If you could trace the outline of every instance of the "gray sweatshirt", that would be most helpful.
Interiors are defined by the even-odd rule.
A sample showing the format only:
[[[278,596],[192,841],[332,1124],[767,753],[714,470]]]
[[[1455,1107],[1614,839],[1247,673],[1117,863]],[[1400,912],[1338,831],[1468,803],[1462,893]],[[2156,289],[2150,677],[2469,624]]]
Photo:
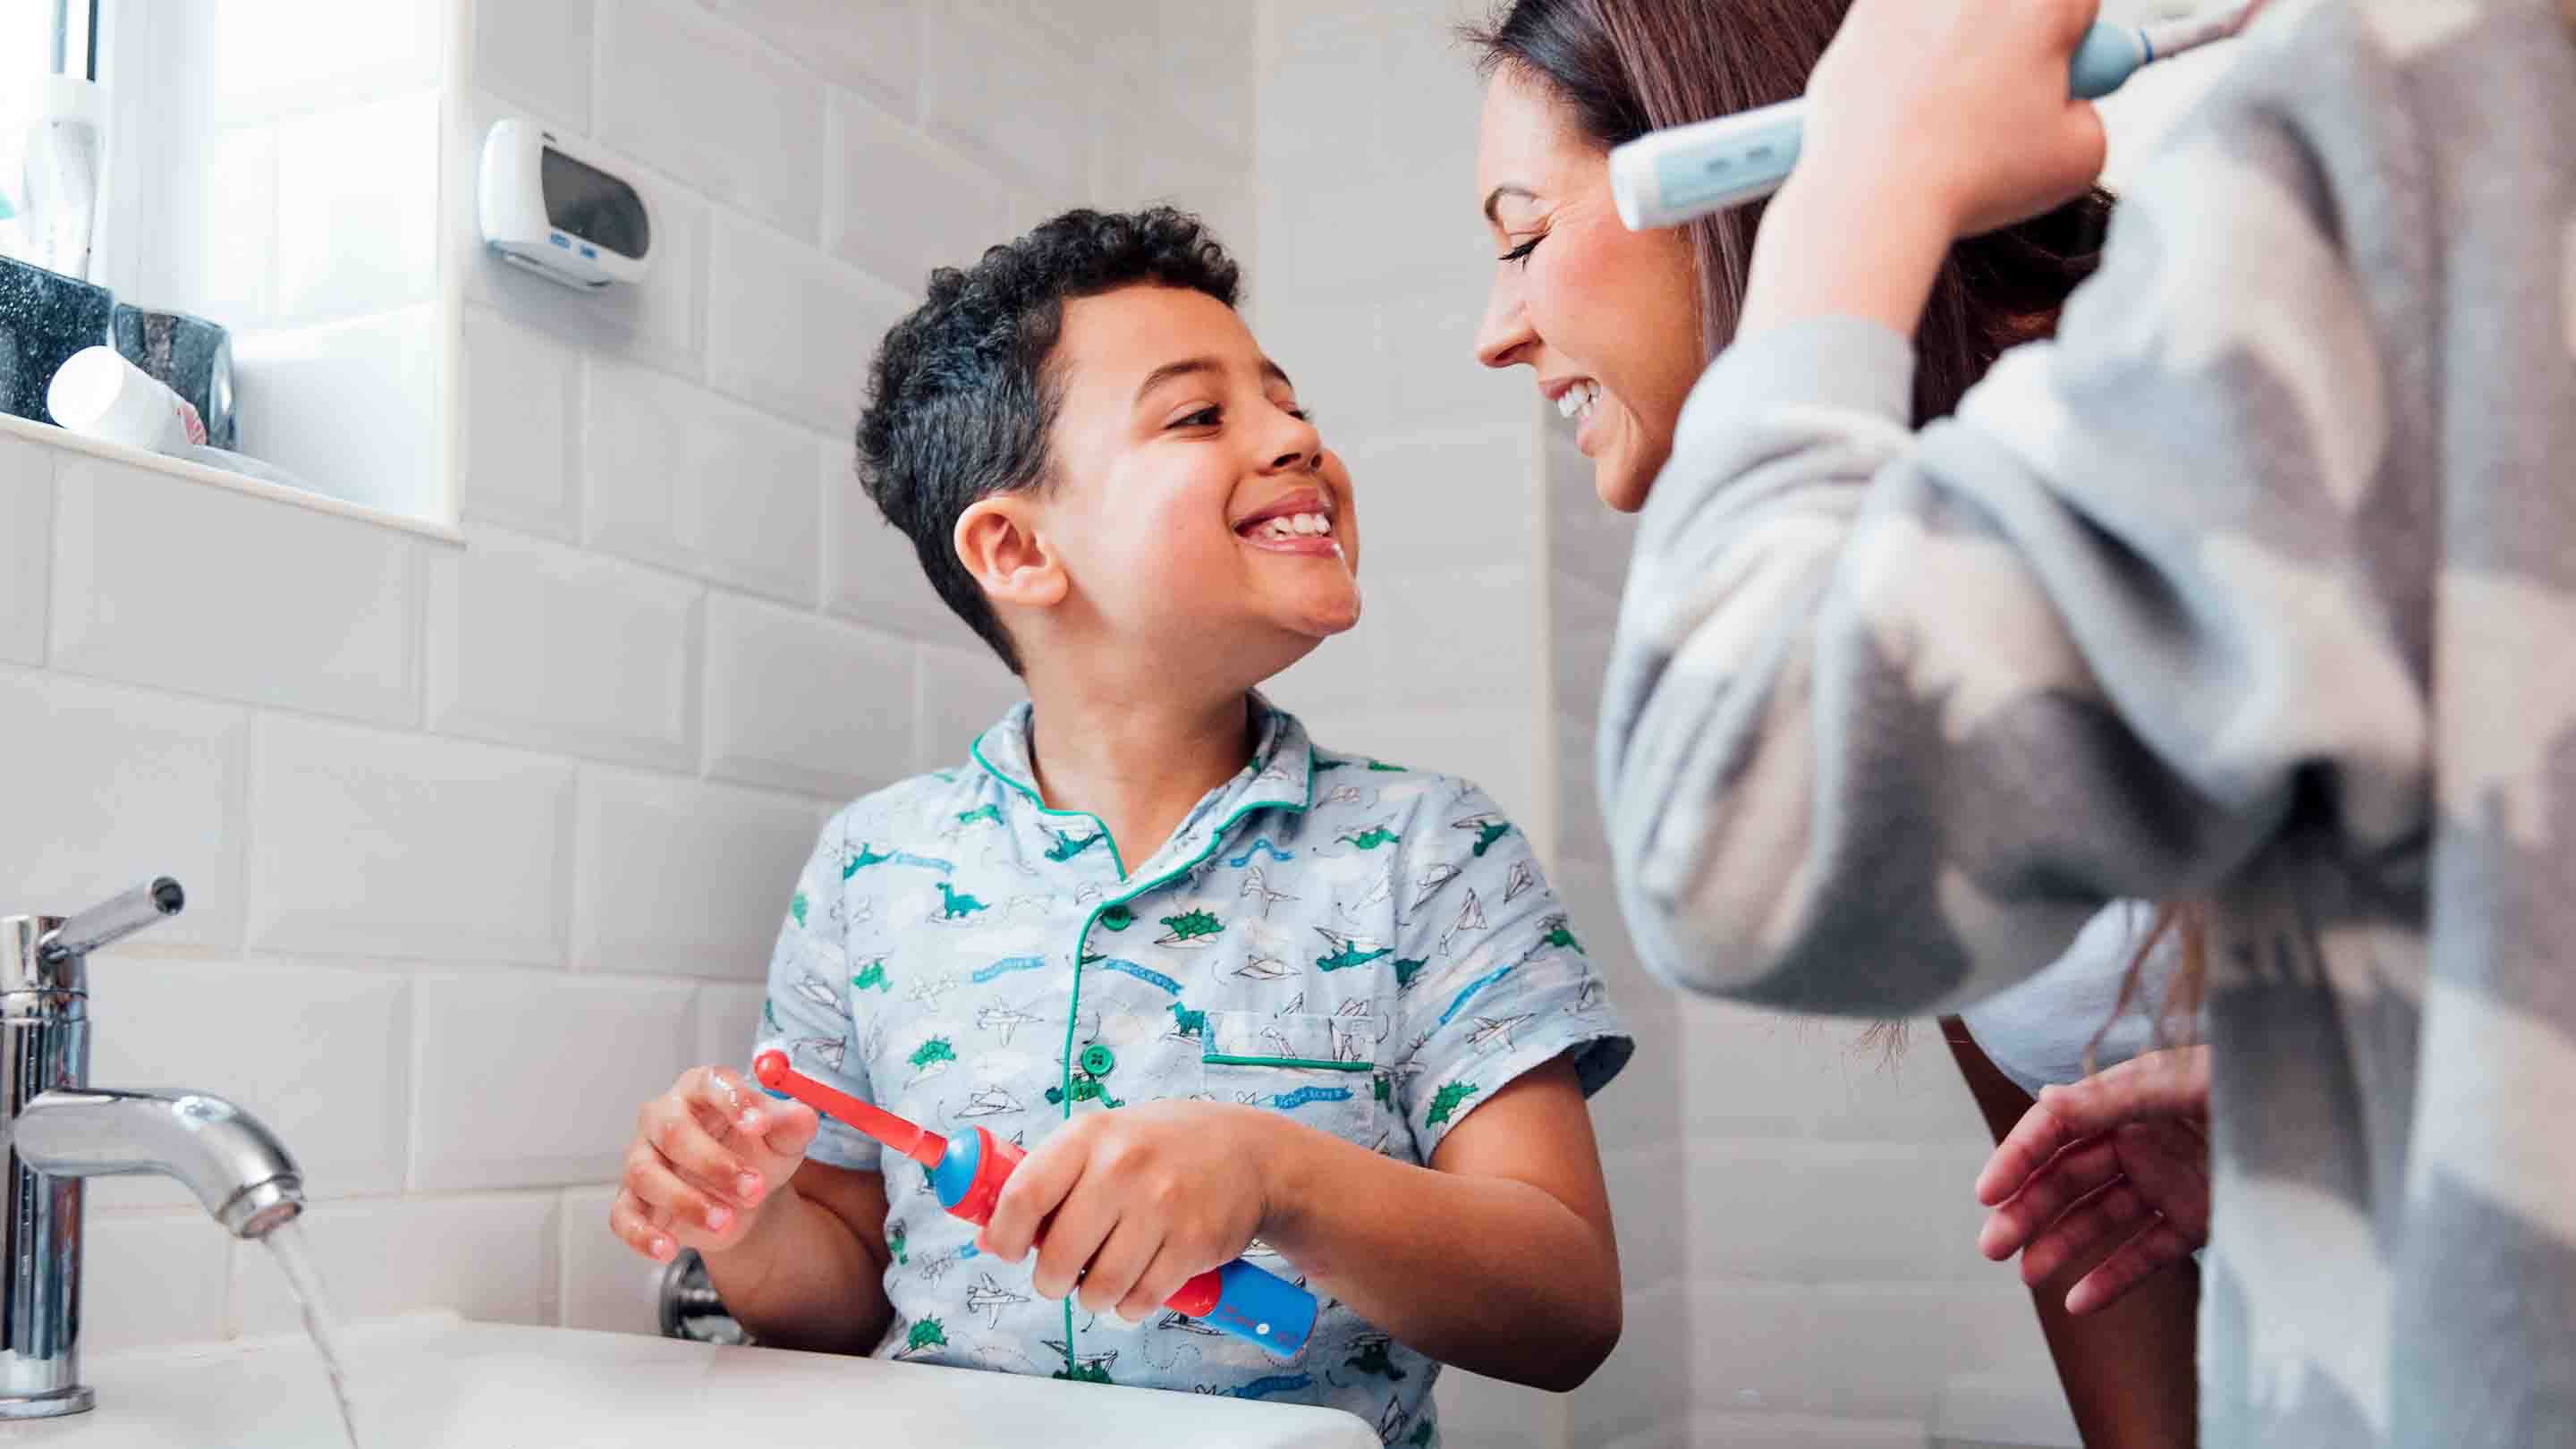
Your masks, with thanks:
[[[2109,898],[2211,900],[2215,1217],[2200,1337],[2206,1445],[2576,1446],[2576,660],[2576,48],[2549,0],[2277,0],[2227,78],[2124,197],[2102,274],[2073,299],[2057,341],[2010,354],[1950,421],[1909,432],[1907,340],[1855,319],[1818,319],[1757,336],[1723,354],[1697,387],[1641,526],[1603,713],[1601,770],[1623,904],[1645,958],[1676,983],[1792,1009],[1894,1017],[1973,1003],[2050,962]]]

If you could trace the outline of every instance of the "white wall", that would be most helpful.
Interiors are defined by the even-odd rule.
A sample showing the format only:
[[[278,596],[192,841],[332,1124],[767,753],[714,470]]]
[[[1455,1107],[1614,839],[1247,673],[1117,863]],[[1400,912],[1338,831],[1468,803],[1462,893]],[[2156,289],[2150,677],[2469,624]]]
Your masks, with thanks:
[[[648,1269],[605,1232],[607,1192],[637,1104],[689,1063],[740,1056],[787,887],[826,814],[855,793],[956,757],[1017,690],[936,599],[849,477],[849,433],[874,339],[914,298],[924,275],[1070,203],[1134,204],[1148,183],[1248,230],[1251,89],[1249,8],[1227,21],[1182,4],[853,3],[849,0],[489,0],[437,20],[464,38],[427,107],[446,184],[422,254],[460,291],[463,547],[0,438],[0,788],[23,827],[0,839],[10,909],[73,909],[160,870],[185,882],[190,909],[95,962],[96,1081],[192,1085],[236,1098],[279,1132],[308,1171],[310,1236],[353,1317],[444,1306],[499,1320],[649,1330]],[[511,112],[572,130],[628,161],[654,186],[670,246],[637,296],[581,296],[491,262],[474,239],[469,179],[482,129]],[[94,1186],[88,1336],[94,1348],[293,1329],[267,1255],[235,1249],[170,1183],[126,1178]],[[322,445],[365,445],[370,419],[321,414]]]

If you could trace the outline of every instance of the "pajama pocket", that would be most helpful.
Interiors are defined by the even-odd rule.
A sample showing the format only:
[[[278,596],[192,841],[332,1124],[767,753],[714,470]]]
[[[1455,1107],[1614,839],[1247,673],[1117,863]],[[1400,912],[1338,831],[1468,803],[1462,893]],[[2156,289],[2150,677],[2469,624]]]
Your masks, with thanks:
[[[1261,1011],[1209,1011],[1202,1043],[1203,1090],[1210,1098],[1282,1112],[1295,1121],[1362,1146],[1373,1146],[1379,1134],[1374,1084],[1375,1064],[1346,1036],[1337,1041],[1333,1017],[1296,1013],[1277,1015]]]

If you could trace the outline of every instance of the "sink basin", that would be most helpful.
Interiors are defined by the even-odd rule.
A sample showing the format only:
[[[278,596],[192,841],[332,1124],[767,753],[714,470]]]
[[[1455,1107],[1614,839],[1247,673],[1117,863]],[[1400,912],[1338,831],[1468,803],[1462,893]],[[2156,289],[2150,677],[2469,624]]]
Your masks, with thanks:
[[[1263,1449],[1380,1449],[1376,1435],[1356,1417],[1326,1409],[628,1335],[476,1323],[444,1316],[357,1327],[346,1332],[344,1350],[367,1449],[427,1449],[431,1446],[759,1446],[764,1449],[851,1443],[957,1449],[1215,1444]],[[73,1418],[0,1427],[0,1444],[87,1449],[345,1449],[320,1357],[300,1337],[127,1352],[91,1357],[86,1375],[97,1391],[97,1410]]]

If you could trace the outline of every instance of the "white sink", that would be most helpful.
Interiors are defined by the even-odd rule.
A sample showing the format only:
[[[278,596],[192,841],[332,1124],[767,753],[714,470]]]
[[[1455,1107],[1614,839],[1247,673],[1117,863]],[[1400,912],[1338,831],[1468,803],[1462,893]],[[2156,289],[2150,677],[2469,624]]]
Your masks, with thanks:
[[[773,1350],[722,1347],[662,1338],[475,1323],[444,1317],[358,1327],[347,1332],[345,1351],[367,1449],[592,1445],[789,1449],[810,1445],[921,1446],[927,1449],[1013,1449],[1218,1444],[1256,1449],[1380,1449],[1378,1438],[1363,1422],[1340,1411]],[[0,1426],[0,1443],[86,1449],[341,1449],[345,1444],[318,1354],[300,1337],[99,1355],[86,1364],[99,1407],[69,1419]]]

